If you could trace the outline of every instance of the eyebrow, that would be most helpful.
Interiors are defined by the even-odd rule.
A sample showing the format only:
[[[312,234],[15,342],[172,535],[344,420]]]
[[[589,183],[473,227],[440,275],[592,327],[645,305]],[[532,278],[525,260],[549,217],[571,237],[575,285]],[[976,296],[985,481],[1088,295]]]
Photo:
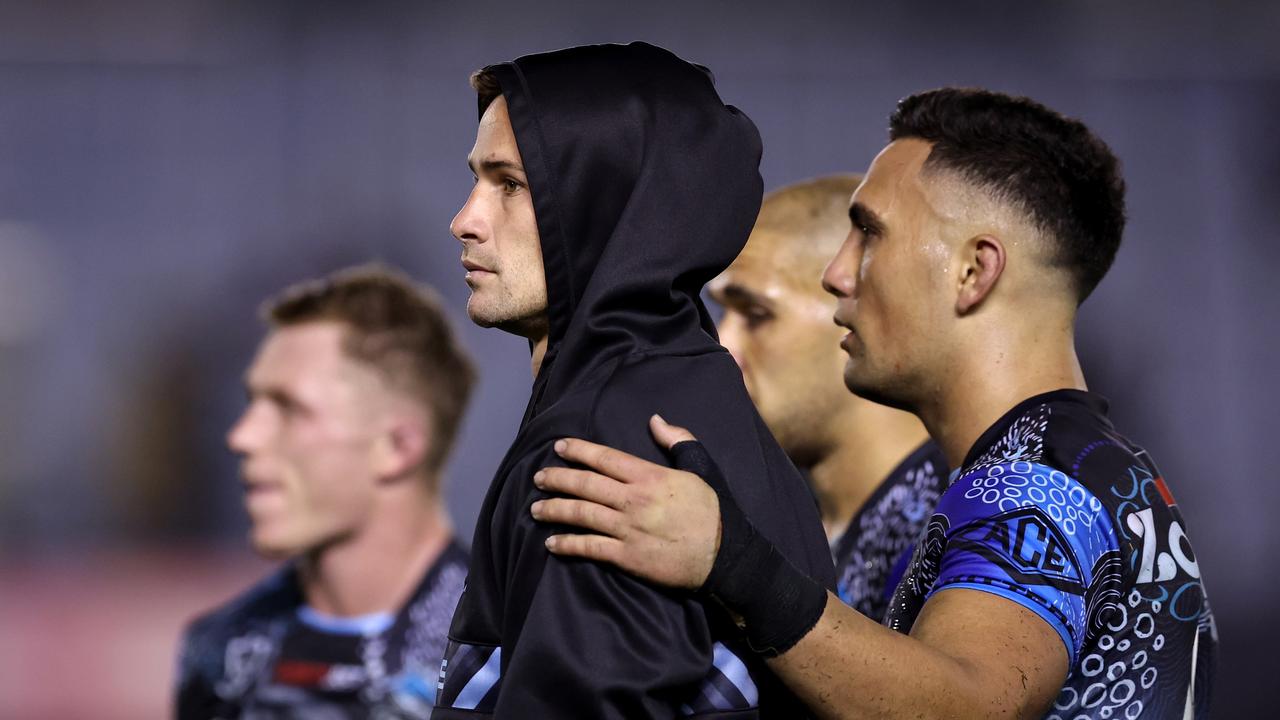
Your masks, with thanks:
[[[760,305],[772,310],[773,304],[770,299],[744,286],[735,283],[731,283],[724,286],[721,292],[723,299],[722,305],[733,304],[739,305],[748,304]]]
[[[876,213],[861,202],[854,202],[849,209],[849,217],[854,227],[866,227],[871,233],[878,234],[883,234],[886,226]]]
[[[492,159],[483,161],[479,163],[479,169],[488,172],[492,172],[504,170],[511,170],[524,173],[524,169],[520,164],[509,161]],[[473,173],[477,172],[477,167],[475,162],[469,158],[467,162],[469,168]]]
[[[282,387],[272,384],[256,384],[246,377],[242,382],[242,386],[246,399],[251,401],[255,398],[262,397],[275,401],[284,398],[296,402],[296,398],[288,391]]]

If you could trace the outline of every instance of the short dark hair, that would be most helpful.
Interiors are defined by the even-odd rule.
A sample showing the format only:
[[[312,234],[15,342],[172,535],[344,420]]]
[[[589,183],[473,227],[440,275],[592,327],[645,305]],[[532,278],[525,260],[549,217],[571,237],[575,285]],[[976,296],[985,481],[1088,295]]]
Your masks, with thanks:
[[[470,84],[477,94],[478,107],[480,114],[483,114],[490,104],[498,97],[502,95],[502,90],[496,74],[487,68],[482,68],[472,73],[469,79]]]
[[[434,290],[416,284],[402,274],[380,265],[372,264],[340,270],[324,278],[294,284],[264,304],[262,311],[265,321],[274,327],[286,327],[321,321],[338,322],[347,328],[342,349],[351,357],[377,369],[388,382],[411,393],[431,413],[433,429],[431,452],[425,461],[428,470],[439,470],[450,451],[477,375],[469,355],[456,339]]]
[[[1119,246],[1125,223],[1125,187],[1118,160],[1105,143],[1080,122],[1066,117],[1028,98],[969,88],[941,88],[903,98],[890,119],[890,139],[920,138],[933,144],[926,166],[953,171],[1017,208],[1058,245],[1052,261],[1070,272],[1079,302],[1083,302],[1110,268]]]

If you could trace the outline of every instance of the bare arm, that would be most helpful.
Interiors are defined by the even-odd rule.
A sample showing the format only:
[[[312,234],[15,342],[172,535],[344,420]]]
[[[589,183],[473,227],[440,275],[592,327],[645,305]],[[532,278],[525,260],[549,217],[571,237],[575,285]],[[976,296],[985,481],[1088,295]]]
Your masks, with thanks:
[[[1055,631],[1040,618],[1016,604],[994,595],[966,589],[944,590],[928,602],[909,636],[892,631],[859,614],[831,594],[820,622],[789,651],[768,661],[772,670],[821,718],[1039,718],[1059,691],[1067,676],[1067,653]]]
[[[1041,716],[1067,677],[1068,656],[1060,638],[1049,624],[1014,602],[980,591],[950,588],[928,600],[908,637],[894,632],[857,613],[830,594],[818,624],[788,650],[769,660],[770,667],[815,713],[827,718],[1031,718]],[[587,466],[589,470],[547,469],[534,478],[541,488],[578,497],[546,500],[534,506],[535,518],[586,527],[595,534],[552,536],[547,545],[553,552],[609,562],[653,582],[690,589],[702,587],[715,561],[720,542],[720,510],[715,492],[696,475],[664,467],[591,443],[571,439],[556,447],[564,459]],[[656,438],[667,448],[693,436],[658,419],[651,423]]]

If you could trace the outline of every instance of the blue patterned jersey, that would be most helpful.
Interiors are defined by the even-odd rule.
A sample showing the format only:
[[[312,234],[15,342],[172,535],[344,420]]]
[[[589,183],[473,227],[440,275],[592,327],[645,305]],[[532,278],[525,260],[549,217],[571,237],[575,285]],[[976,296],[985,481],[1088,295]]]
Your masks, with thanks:
[[[905,458],[882,482],[857,512],[833,546],[833,556],[836,566],[838,594],[843,602],[878,622],[882,620],[895,587],[905,572],[913,550],[936,506],[947,476],[945,456],[934,441],[927,441]]]
[[[1033,397],[1015,407],[979,438],[943,495],[891,603],[885,624],[907,633],[927,599],[943,589],[964,588],[997,594],[1034,612],[1058,632],[1069,655],[1070,675],[1046,717],[1060,719],[1206,718],[1218,639],[1199,567],[1175,501],[1150,456],[1118,434],[1107,418],[1104,399],[1082,391],[1062,390]]]
[[[324,617],[305,606],[293,567],[289,565],[223,607],[192,622],[182,641],[175,713],[177,720],[313,718],[399,720],[424,720],[430,716],[440,660],[443,656],[448,626],[465,581],[468,560],[465,550],[451,542],[425,575],[410,600],[397,612],[355,619]]]

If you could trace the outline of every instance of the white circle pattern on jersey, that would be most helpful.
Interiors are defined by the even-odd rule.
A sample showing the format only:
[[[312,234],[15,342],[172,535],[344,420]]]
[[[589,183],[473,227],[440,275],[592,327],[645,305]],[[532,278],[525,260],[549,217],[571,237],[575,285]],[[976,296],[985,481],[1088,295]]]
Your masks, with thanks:
[[[1021,507],[1042,506],[1054,522],[1070,535],[1075,535],[1081,526],[1092,528],[1096,517],[1103,509],[1102,502],[1063,472],[1027,461],[1017,461],[1004,465],[994,465],[978,469],[966,478],[969,486],[962,495],[965,499],[978,500],[984,504],[996,506],[1001,513]]]
[[[1151,662],[1151,654],[1159,652],[1164,646],[1164,635],[1155,633],[1154,613],[1159,612],[1162,603],[1146,598],[1135,588],[1128,595],[1125,602],[1117,605],[1115,614],[1105,627],[1106,632],[1098,636],[1093,643],[1094,652],[1087,654],[1079,664],[1079,672],[1085,678],[1099,678],[1081,694],[1069,686],[1063,688],[1046,720],[1092,720],[1096,717],[1105,720],[1122,716],[1128,720],[1134,720],[1142,715],[1144,704],[1137,696],[1139,687],[1148,691],[1155,685],[1159,672]],[[1103,654],[1114,650],[1120,653],[1127,653],[1133,647],[1134,653],[1113,660],[1109,668]],[[1097,714],[1074,714],[1084,708]],[[1104,688],[1101,697],[1093,694],[1098,687]]]

